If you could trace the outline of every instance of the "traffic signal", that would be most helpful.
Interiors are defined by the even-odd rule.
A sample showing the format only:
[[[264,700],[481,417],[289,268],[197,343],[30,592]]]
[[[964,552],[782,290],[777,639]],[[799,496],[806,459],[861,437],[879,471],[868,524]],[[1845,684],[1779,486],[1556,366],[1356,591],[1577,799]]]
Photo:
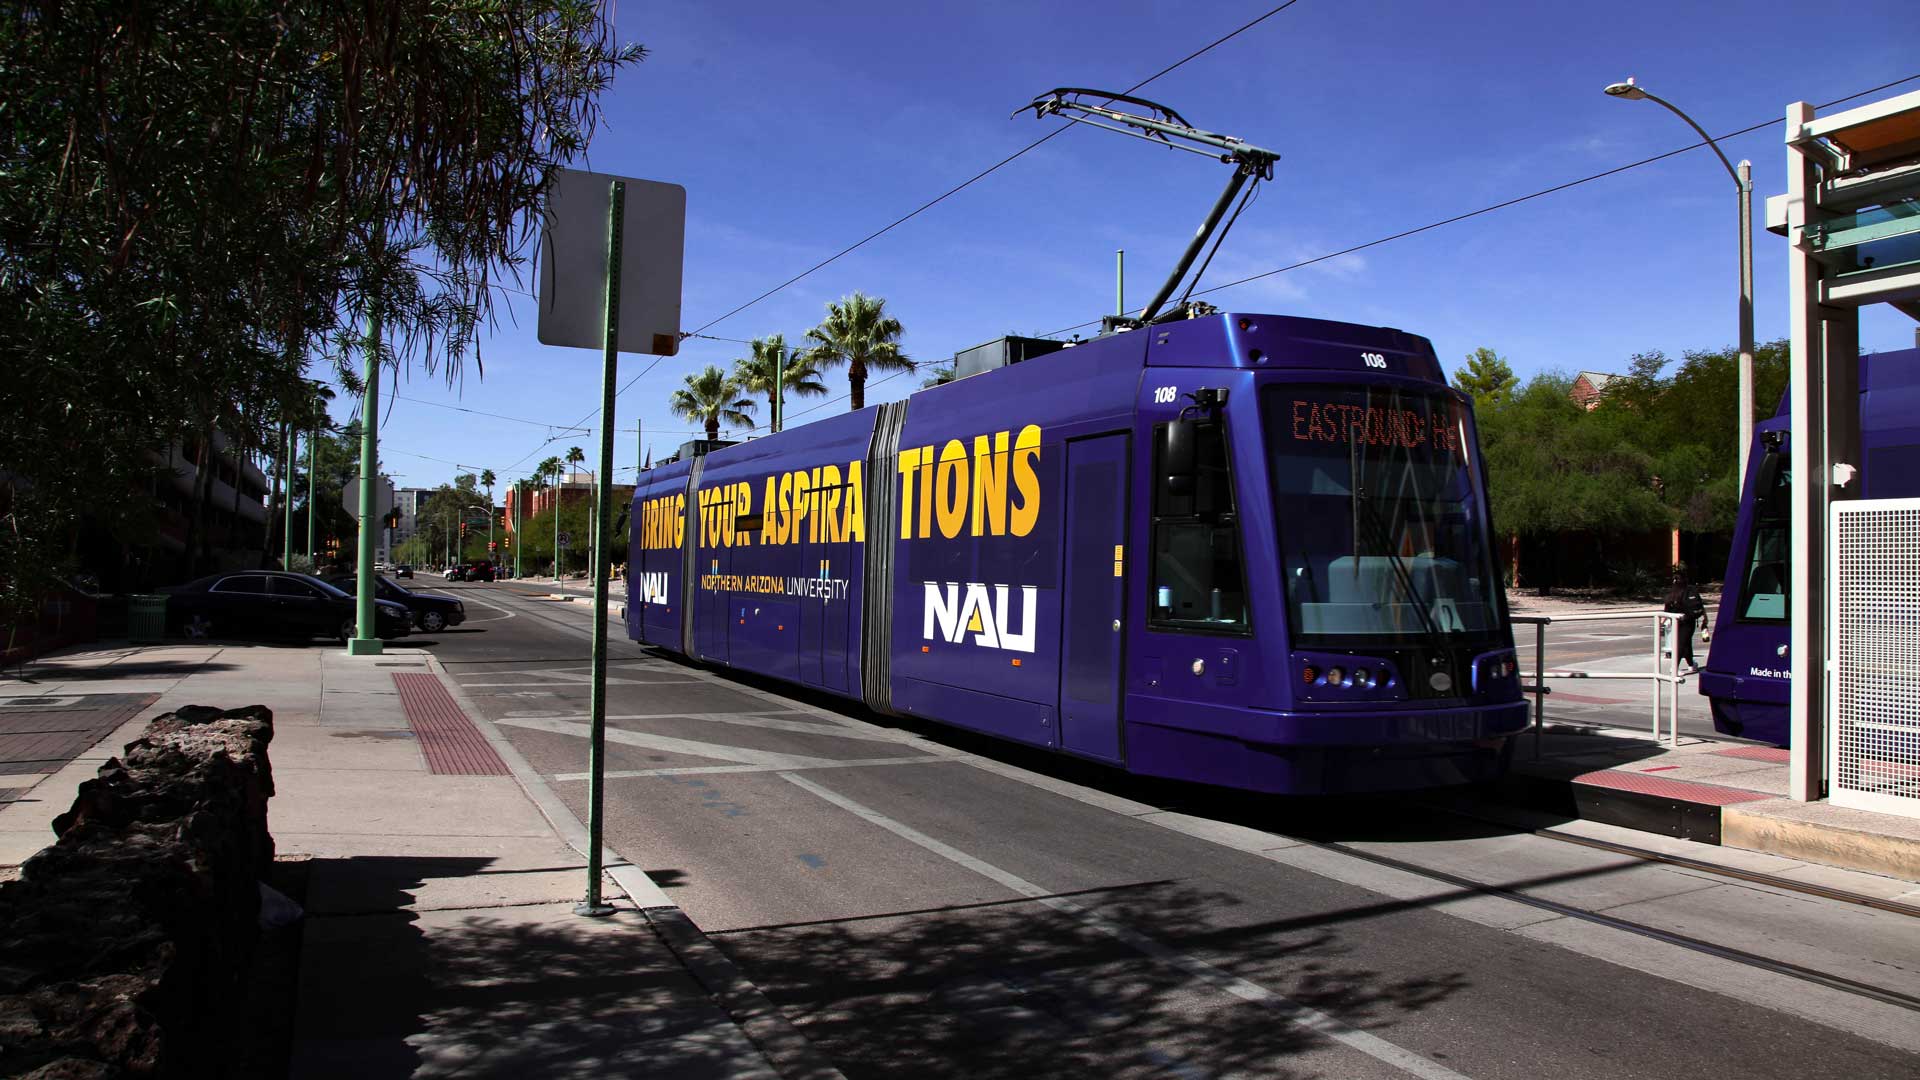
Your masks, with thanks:
[[[504,550],[510,550],[511,546],[511,536],[509,535],[503,537],[500,542],[501,545]]]
[[[490,553],[494,552],[496,549],[496,543],[493,541],[488,541],[488,549]]]
[[[459,535],[464,539],[467,533],[467,523],[463,521],[460,523],[459,530]]]

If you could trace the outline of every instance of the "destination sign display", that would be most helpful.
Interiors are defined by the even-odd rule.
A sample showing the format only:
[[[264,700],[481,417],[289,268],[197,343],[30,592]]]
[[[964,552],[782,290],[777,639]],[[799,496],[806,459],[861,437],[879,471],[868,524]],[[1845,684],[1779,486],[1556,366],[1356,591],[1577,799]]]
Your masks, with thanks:
[[[1464,434],[1445,402],[1436,402],[1440,409],[1378,406],[1306,399],[1292,399],[1290,433],[1293,440],[1317,443],[1389,447],[1461,454]]]

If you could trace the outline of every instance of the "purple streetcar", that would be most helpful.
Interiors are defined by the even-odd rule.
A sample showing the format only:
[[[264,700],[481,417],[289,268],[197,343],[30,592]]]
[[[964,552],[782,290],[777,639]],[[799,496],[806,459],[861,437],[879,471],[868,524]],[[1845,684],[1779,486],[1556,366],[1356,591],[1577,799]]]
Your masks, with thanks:
[[[1374,792],[1489,780],[1500,775],[1528,718],[1490,539],[1485,477],[1468,398],[1448,386],[1428,340],[1396,330],[1272,315],[1212,313],[1115,332],[1081,344],[1009,337],[960,355],[958,381],[740,445],[697,445],[641,476],[631,516],[628,635],[705,663],[759,673],[861,702],[882,713],[919,717],[1156,776],[1276,793]]]
[[[1784,393],[1774,418],[1757,423],[1709,655],[1699,678],[1700,693],[1709,698],[1716,731],[1786,747],[1789,742],[1790,532],[1791,526],[1790,459],[1791,421],[1787,397]],[[1859,370],[1862,452],[1860,478],[1862,498],[1902,498],[1920,496],[1920,349],[1861,356]]]

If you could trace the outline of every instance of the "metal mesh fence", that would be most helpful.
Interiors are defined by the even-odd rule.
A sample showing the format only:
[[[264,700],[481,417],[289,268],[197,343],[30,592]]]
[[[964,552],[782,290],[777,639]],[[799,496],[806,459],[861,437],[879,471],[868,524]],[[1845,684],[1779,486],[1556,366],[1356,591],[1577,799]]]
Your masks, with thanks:
[[[1830,798],[1835,804],[1920,817],[1920,499],[1848,501],[1834,505],[1831,711],[1828,757]]]

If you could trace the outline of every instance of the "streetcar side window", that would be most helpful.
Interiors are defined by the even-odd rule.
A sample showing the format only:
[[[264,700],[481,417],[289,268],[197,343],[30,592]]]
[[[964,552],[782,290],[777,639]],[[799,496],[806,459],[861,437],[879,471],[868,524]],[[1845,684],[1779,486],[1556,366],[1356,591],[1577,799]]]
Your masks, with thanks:
[[[1152,558],[1149,605],[1151,624],[1168,629],[1194,629],[1241,634],[1248,632],[1249,624],[1233,478],[1224,418],[1157,425],[1154,442]]]
[[[1761,463],[1754,487],[1755,498],[1751,542],[1745,577],[1745,591],[1739,617],[1742,621],[1779,623],[1787,621],[1790,598],[1790,579],[1791,475],[1788,455],[1782,452],[1769,452]]]

